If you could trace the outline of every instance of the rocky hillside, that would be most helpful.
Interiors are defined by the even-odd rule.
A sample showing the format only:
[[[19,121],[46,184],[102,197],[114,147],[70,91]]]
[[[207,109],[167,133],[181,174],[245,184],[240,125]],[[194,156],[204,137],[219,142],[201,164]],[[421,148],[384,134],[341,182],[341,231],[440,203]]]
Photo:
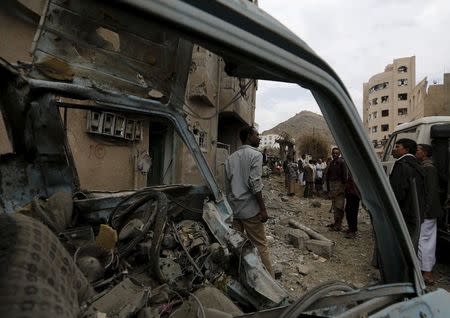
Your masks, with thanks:
[[[321,115],[308,111],[302,111],[294,116],[287,120],[281,123],[269,130],[264,131],[262,134],[279,134],[284,131],[288,133],[292,137],[296,140],[302,135],[315,133],[324,136],[330,144],[334,143],[332,135],[324,119]]]

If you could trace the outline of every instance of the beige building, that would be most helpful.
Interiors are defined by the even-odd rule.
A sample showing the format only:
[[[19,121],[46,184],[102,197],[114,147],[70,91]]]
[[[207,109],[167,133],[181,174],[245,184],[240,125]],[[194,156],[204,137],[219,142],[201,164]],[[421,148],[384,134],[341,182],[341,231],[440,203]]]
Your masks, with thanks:
[[[441,116],[450,115],[450,74],[446,72],[443,76],[443,84],[433,83],[432,85],[428,85],[427,77],[417,84],[412,93],[410,100],[410,110],[411,116],[410,121],[424,117],[433,116]]]
[[[409,103],[415,84],[415,56],[396,59],[394,59],[393,63],[386,66],[384,72],[375,75],[370,78],[368,82],[363,84],[363,120],[365,129],[377,152],[381,152],[384,143],[395,128],[399,124],[410,121],[411,112]]]
[[[67,133],[67,137],[75,160],[81,188],[108,190],[129,189],[139,188],[147,185],[177,183],[201,183],[202,180],[187,149],[182,143],[171,124],[144,117],[98,111],[87,111],[61,107],[60,109]],[[219,182],[223,181],[223,164],[228,155],[239,146],[239,129],[245,125],[254,123],[256,89],[258,84],[252,80],[229,77],[224,72],[225,63],[222,58],[194,44],[190,72],[185,96],[177,96],[183,103],[189,126],[212,170]],[[32,62],[30,50],[45,0],[21,0],[16,7],[22,14],[13,15],[0,6],[0,27],[4,30],[9,30],[0,38],[0,56],[14,65],[18,61],[26,63]],[[0,154],[11,152],[12,148],[7,137],[3,120],[0,119]],[[147,171],[150,163],[152,167]]]

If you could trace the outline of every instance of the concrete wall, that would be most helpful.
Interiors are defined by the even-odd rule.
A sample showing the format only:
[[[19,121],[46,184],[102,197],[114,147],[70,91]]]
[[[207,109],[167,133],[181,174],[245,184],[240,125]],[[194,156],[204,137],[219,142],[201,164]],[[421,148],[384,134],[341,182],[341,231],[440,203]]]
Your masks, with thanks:
[[[239,136],[239,131],[244,125],[254,125],[255,109],[255,103],[257,83],[246,79],[240,79],[228,76],[224,70],[225,64],[222,58],[197,45],[194,45],[192,65],[188,80],[185,109],[190,129],[196,134],[205,133],[205,138],[202,144],[202,152],[217,179],[222,181],[223,177],[222,164],[228,151],[223,152],[217,150],[217,143],[225,144],[231,154],[240,145]],[[199,175],[196,165],[184,145],[180,151],[182,160],[179,165],[181,174],[179,181],[186,183],[201,183],[204,179]]]
[[[112,190],[129,189],[140,188],[146,185],[147,176],[136,169],[139,156],[143,151],[148,151],[149,138],[148,133],[149,128],[148,121],[144,121],[144,130],[143,140],[138,142],[120,141],[111,137],[101,136],[87,133],[86,128],[86,111],[74,109],[67,109],[67,135],[70,147],[73,154],[80,181],[81,187],[85,189]]]
[[[2,33],[0,37],[0,56],[4,59],[11,63],[15,63],[19,60],[25,62],[31,62],[31,57],[30,50],[36,29],[36,25],[17,18],[12,16],[0,6],[0,29]]]
[[[427,93],[427,85],[428,83],[426,78],[425,78],[417,84],[414,88],[410,99],[410,104],[411,120],[413,120],[424,117],[425,116],[424,111],[425,100]]]
[[[428,87],[427,95],[425,99],[424,112],[425,116],[435,116],[450,115],[450,72],[443,75],[444,80],[443,84],[432,85]]]
[[[411,100],[410,100],[412,112],[412,116],[411,120],[429,116],[439,116],[450,115],[450,74],[447,73],[443,75],[444,80],[443,84],[438,84],[428,85],[426,78],[419,83],[414,89]]]

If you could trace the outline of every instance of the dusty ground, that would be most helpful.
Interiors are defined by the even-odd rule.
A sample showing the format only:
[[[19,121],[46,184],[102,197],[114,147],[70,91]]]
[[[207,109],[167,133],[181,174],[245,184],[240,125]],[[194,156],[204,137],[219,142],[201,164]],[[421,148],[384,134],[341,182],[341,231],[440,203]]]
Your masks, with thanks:
[[[265,179],[264,195],[270,219],[267,224],[267,232],[273,264],[281,271],[282,275],[280,279],[281,284],[295,296],[300,296],[307,290],[319,283],[331,280],[339,280],[351,283],[358,287],[369,284],[378,280],[379,276],[378,270],[371,266],[371,261],[373,249],[373,239],[371,222],[368,213],[361,208],[358,219],[358,234],[356,239],[346,239],[343,232],[330,232],[326,226],[332,221],[332,215],[329,211],[331,206],[331,200],[320,198],[307,199],[298,196],[288,197],[284,196],[284,177],[273,175]],[[304,249],[299,249],[289,244],[284,236],[289,218],[300,222],[335,242],[333,255],[329,258],[321,257]],[[450,291],[450,265],[438,263],[435,267],[434,271],[437,284],[431,288],[440,287]],[[320,207],[312,207],[314,201],[320,203]],[[305,275],[299,272],[299,266],[301,271],[305,269],[309,272]]]

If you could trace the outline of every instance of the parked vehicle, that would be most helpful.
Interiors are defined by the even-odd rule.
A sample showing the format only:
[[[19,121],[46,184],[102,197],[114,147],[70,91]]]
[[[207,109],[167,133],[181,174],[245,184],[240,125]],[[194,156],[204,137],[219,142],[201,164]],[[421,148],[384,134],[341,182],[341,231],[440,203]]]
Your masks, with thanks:
[[[189,296],[208,281],[214,281],[228,293],[216,302],[223,306],[231,297],[249,314],[234,312],[228,316],[243,317],[450,317],[450,294],[442,289],[427,293],[406,227],[386,176],[365,134],[360,117],[347,90],[335,72],[299,38],[249,1],[152,1],[134,0],[105,2],[50,0],[36,40],[34,54],[39,63],[31,65],[31,70],[1,61],[0,66],[0,106],[13,147],[13,153],[2,157],[0,163],[2,209],[9,213],[0,217],[0,291],[0,315],[7,317],[90,316],[148,317],[156,310],[164,310],[189,301]],[[346,160],[366,206],[371,214],[377,242],[381,280],[377,285],[357,288],[346,282],[328,282],[311,289],[296,301],[266,273],[256,251],[243,236],[231,229],[229,222],[232,212],[188,126],[177,96],[183,96],[189,61],[182,53],[190,50],[189,42],[195,42],[224,58],[229,76],[296,83],[312,92]],[[207,186],[181,185],[161,185],[139,190],[114,193],[80,190],[58,107],[75,107],[148,116],[173,126],[195,159]],[[176,59],[166,65],[173,75],[161,82],[151,73],[151,59],[127,59],[135,53],[141,58],[138,43],[151,43],[155,39],[162,39],[160,45]],[[97,28],[106,28],[120,34],[120,43],[129,49],[116,50],[113,60],[106,56],[109,45],[97,37]],[[191,299],[193,317],[227,316],[219,307],[205,308],[196,295]],[[91,241],[95,233],[97,245],[114,247],[104,252],[77,245],[81,241]],[[149,86],[164,93],[167,98],[147,99]],[[73,224],[72,208],[76,211],[77,221]],[[167,32],[163,38],[154,35],[159,32]],[[83,55],[86,59],[73,58],[77,54]],[[84,269],[86,276],[80,275],[79,269]],[[23,214],[35,216],[39,222]],[[119,233],[116,241],[113,229]]]
[[[450,226],[449,222],[450,204],[450,180],[449,176],[450,166],[450,116],[430,116],[399,125],[390,136],[383,151],[382,158],[382,164],[388,176],[392,170],[395,160],[392,155],[392,150],[396,141],[402,138],[408,138],[417,142],[417,144],[428,144],[432,146],[433,150],[433,161],[438,171],[440,188],[438,190],[440,194],[441,203],[446,214],[438,223],[438,249],[440,249],[440,256],[448,258],[447,252],[450,245]]]

